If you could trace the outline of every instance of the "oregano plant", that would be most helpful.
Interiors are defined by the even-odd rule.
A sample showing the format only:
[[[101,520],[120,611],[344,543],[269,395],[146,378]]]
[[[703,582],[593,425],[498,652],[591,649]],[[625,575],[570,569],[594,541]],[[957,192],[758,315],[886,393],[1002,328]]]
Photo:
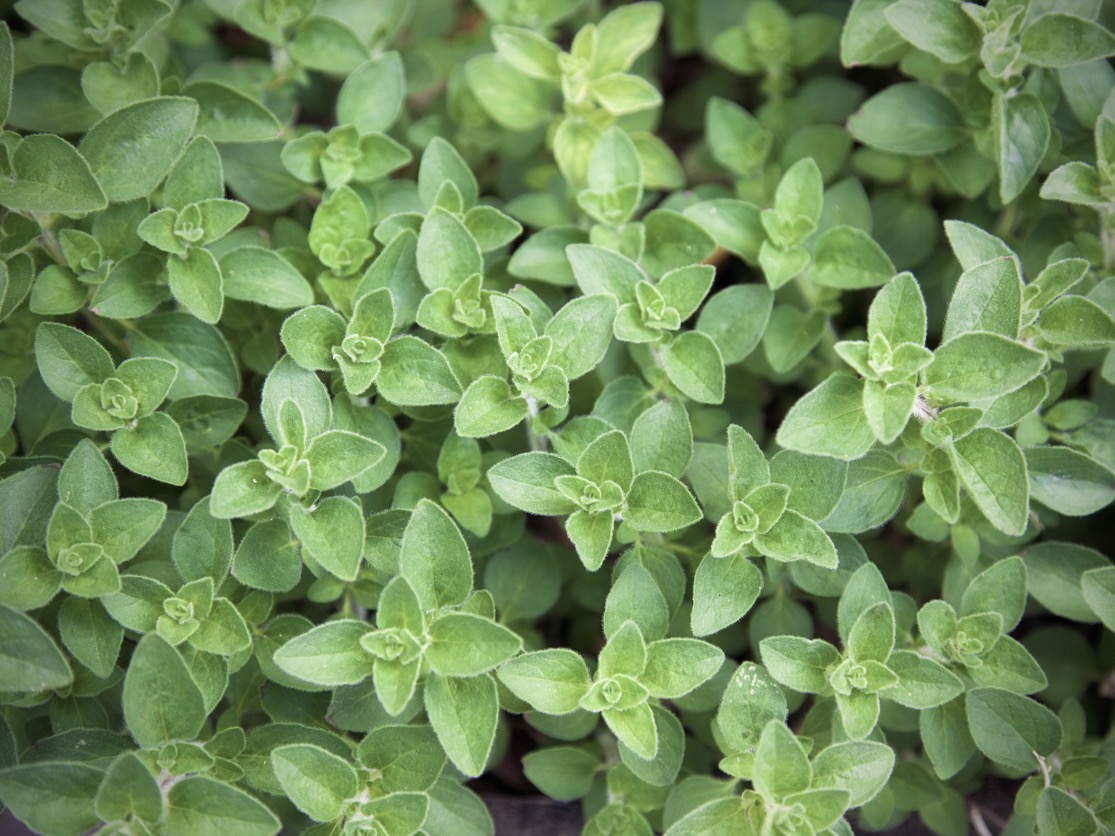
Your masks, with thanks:
[[[588,836],[846,836],[865,832],[1057,836],[1115,834],[1115,550],[1115,7],[1095,0],[15,0],[0,19],[0,796],[3,813],[37,834],[400,836],[510,833],[498,811],[521,805],[534,834],[563,812]]]

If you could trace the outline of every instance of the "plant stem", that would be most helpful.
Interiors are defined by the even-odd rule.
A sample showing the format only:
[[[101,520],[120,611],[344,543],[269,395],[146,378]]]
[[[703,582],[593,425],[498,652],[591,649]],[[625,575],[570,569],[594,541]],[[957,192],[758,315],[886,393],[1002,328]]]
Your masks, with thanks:
[[[538,402],[535,397],[528,395],[524,397],[528,410],[527,432],[530,449],[535,452],[549,452],[549,444],[548,439],[535,433],[533,425],[533,419],[537,417],[540,413]]]
[[[983,817],[979,805],[973,804],[969,808],[969,819],[978,836],[994,836]]]

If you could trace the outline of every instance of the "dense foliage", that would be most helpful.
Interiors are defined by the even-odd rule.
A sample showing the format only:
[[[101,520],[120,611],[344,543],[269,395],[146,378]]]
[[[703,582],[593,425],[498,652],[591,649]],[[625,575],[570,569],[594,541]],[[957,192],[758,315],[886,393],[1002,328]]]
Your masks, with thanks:
[[[0,803],[38,832],[146,834],[489,834],[493,823],[477,790],[530,789],[583,805],[586,834],[835,834],[892,829],[915,814],[935,833],[1086,836],[1115,830],[1115,568],[1110,559],[1115,463],[1115,12],[1099,0],[678,0],[616,4],[590,0],[172,0],[17,0],[0,24]],[[1013,810],[986,803],[988,781],[1015,792]]]

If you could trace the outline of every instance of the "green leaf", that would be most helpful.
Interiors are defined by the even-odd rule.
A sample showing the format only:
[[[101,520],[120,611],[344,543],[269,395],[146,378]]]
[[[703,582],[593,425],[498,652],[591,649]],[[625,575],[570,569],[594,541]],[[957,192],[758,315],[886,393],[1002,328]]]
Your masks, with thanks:
[[[523,757],[524,772],[529,780],[548,797],[561,801],[571,801],[584,797],[590,790],[595,776],[601,765],[599,759],[581,748],[570,746],[556,746],[536,750]]]
[[[951,298],[942,337],[943,343],[969,331],[983,331],[1001,335],[1013,340],[1018,336],[1021,311],[1023,286],[1017,258],[1011,256],[994,258],[966,270],[961,276]]]
[[[1052,712],[1032,699],[995,688],[980,688],[967,692],[966,699],[967,715],[973,739],[980,750],[990,759],[1011,769],[1026,772],[1035,771],[1038,766],[1036,756],[1046,757],[1056,750],[1061,743],[1062,731],[1060,722]]]
[[[97,826],[99,821],[92,804],[105,773],[91,765],[77,762],[43,761],[10,767],[0,772],[0,800],[22,822],[39,832],[72,836],[77,836]]]
[[[299,809],[316,821],[331,822],[340,816],[344,803],[356,795],[359,789],[356,771],[348,762],[325,750],[311,744],[291,744],[274,748],[270,754],[270,764],[284,792]]]
[[[521,422],[528,415],[528,405],[525,399],[512,394],[511,388],[507,381],[493,375],[484,375],[472,382],[462,395],[455,411],[454,420],[456,430],[460,436],[477,438],[490,436],[512,428]]]
[[[691,628],[694,635],[705,636],[719,631],[739,621],[753,606],[762,588],[763,581],[762,574],[748,558],[738,554],[720,559],[709,556],[703,558],[694,576]]]
[[[637,475],[631,485],[624,512],[624,520],[638,531],[651,532],[670,532],[690,525],[701,519],[701,512],[692,496],[682,483],[668,474],[658,471],[646,471]]]
[[[173,400],[198,395],[234,397],[241,387],[240,377],[234,357],[225,339],[216,328],[184,312],[171,312],[146,316],[132,325],[129,335],[133,356],[154,357],[172,362],[179,370],[168,396]]]
[[[303,564],[288,526],[284,521],[273,520],[255,524],[247,531],[236,550],[231,569],[232,575],[246,586],[270,592],[287,592],[299,582]]]
[[[292,511],[290,517],[291,528],[302,544],[307,555],[336,577],[350,582],[356,579],[360,567],[365,531],[363,512],[358,503],[346,497],[334,496],[320,501],[312,511],[305,511],[299,508]]]
[[[740,798],[734,795],[728,798],[719,798],[702,803],[674,823],[666,832],[671,836],[751,836],[758,833],[751,819],[749,808],[746,808]]]
[[[282,486],[268,478],[268,469],[258,459],[231,465],[219,473],[214,483],[210,501],[210,512],[219,519],[228,519],[251,516],[273,507],[282,492]]]
[[[353,620],[336,620],[318,626],[295,637],[281,646],[274,654],[274,662],[281,670],[304,681],[330,687],[359,683],[371,674],[372,658],[360,645],[360,638],[370,630],[365,622]]]
[[[425,689],[425,708],[431,724],[450,761],[465,774],[474,777],[484,771],[494,741],[499,714],[499,705],[495,680],[488,674],[467,678],[443,677],[434,672],[427,681]]]
[[[317,490],[330,490],[354,479],[369,468],[374,466],[386,455],[386,450],[382,444],[357,433],[344,430],[330,430],[315,437],[304,453],[311,466],[311,487]]]
[[[827,670],[839,663],[841,656],[832,645],[822,640],[810,640],[796,636],[775,636],[763,640],[760,644],[760,652],[763,663],[774,679],[789,688],[807,693],[823,693],[828,691]]]
[[[1003,632],[1011,632],[1021,619],[1025,608],[1027,589],[1027,575],[1026,566],[1022,558],[1016,556],[997,561],[970,581],[963,595],[960,611],[962,616],[985,612],[997,612],[1003,617]]]
[[[925,301],[917,281],[911,273],[905,272],[896,276],[880,289],[871,304],[868,322],[868,340],[878,335],[884,336],[893,347],[903,343],[924,344],[927,330],[927,318]]]
[[[112,375],[116,368],[109,354],[97,341],[72,327],[52,322],[43,322],[35,332],[35,357],[41,375],[48,388],[59,398],[66,401],[72,401],[81,387],[90,384],[99,384]]]
[[[524,28],[499,25],[492,27],[491,37],[498,54],[518,71],[533,78],[544,80],[557,78],[560,72],[557,58],[560,52],[557,46],[551,43],[543,36]]]
[[[90,439],[82,439],[73,449],[58,475],[58,499],[84,515],[107,502],[117,499],[118,491],[116,480],[111,468],[96,445]]]
[[[184,485],[188,474],[188,468],[185,442],[181,432],[174,420],[164,413],[155,413],[139,419],[133,428],[123,428],[113,433],[110,444],[113,454],[123,466],[136,473],[156,480],[174,485]]]
[[[946,403],[994,398],[1019,388],[1040,373],[1046,359],[1044,354],[1013,340],[997,334],[981,332],[969,332],[958,335],[940,346],[934,353],[934,360],[925,372],[925,381],[935,397]]]
[[[766,233],[762,225],[760,210],[754,204],[731,198],[719,198],[694,204],[685,209],[685,215],[700,225],[705,232],[712,236],[718,246],[736,255],[751,264],[757,263],[762,246],[766,239]]]
[[[607,481],[614,481],[624,493],[631,489],[634,470],[630,448],[626,437],[622,431],[615,430],[602,434],[587,445],[577,460],[577,475],[598,485],[602,485]]]
[[[132,558],[144,544],[148,542],[162,524],[166,514],[166,507],[160,501],[141,498],[129,498],[121,500],[114,500],[99,506],[89,513],[88,517],[94,541],[103,547],[108,557],[117,563],[122,563]]]
[[[766,162],[772,143],[771,133],[763,128],[761,123],[739,105],[721,98],[714,97],[709,100],[705,116],[706,133],[713,158],[735,174],[745,176],[760,168]]]
[[[174,298],[181,302],[185,308],[203,322],[213,323],[221,319],[221,312],[224,308],[224,288],[221,276],[221,269],[210,251],[195,247],[183,257],[172,256],[167,259],[166,271]]]
[[[91,128],[81,142],[80,150],[110,201],[124,201],[148,195],[161,181],[183,150],[198,118],[199,106],[193,99],[182,97],[161,97],[138,102],[111,113]]]
[[[575,469],[564,459],[551,453],[530,452],[499,461],[488,470],[487,476],[492,488],[502,500],[529,513],[544,515],[562,515],[574,512],[578,506],[554,487],[554,480],[560,476],[574,475]]]
[[[1087,516],[1107,506],[1115,497],[1115,473],[1090,457],[1066,447],[1043,447],[1030,448],[1024,451],[1032,498],[1060,513],[1070,516]]]
[[[166,828],[169,836],[187,836],[200,832],[220,833],[233,832],[247,836],[273,836],[280,831],[280,821],[270,809],[250,795],[232,786],[202,775],[184,777],[172,786],[166,796],[167,817]]]
[[[585,244],[570,244],[565,251],[572,268],[577,284],[585,295],[611,294],[622,304],[636,301],[635,288],[638,282],[646,280],[646,276],[640,267],[620,253],[601,247]]]
[[[1040,192],[1041,198],[1097,208],[1102,208],[1108,205],[1107,199],[1102,196],[1099,175],[1094,167],[1079,161],[1072,161],[1061,166],[1051,172],[1042,185]]]
[[[1015,200],[1022,192],[1036,173],[1049,145],[1051,132],[1048,115],[1040,99],[1033,93],[1021,93],[1008,97],[1001,94],[996,96],[993,111],[993,120],[997,129],[997,155],[1000,177],[1000,198],[1005,204]]]
[[[424,656],[434,671],[443,676],[458,677],[468,677],[484,673],[497,667],[520,651],[523,642],[518,636],[506,627],[484,618],[464,612],[443,614],[428,627],[428,645]]]
[[[724,362],[719,350],[709,336],[698,331],[689,331],[679,335],[668,345],[663,353],[663,366],[670,381],[686,396],[701,403],[718,404],[724,400]]]
[[[289,357],[282,357],[271,370],[264,384],[260,408],[268,432],[276,441],[283,438],[281,415],[283,406],[288,400],[293,401],[302,417],[307,438],[313,438],[329,429],[332,422],[332,404],[326,388],[315,374],[300,367]]]
[[[1085,350],[1106,348],[1115,343],[1115,320],[1102,308],[1090,300],[1079,296],[1065,296],[1049,304],[1042,312],[1038,322],[1038,329],[1047,340],[1070,349]]]
[[[791,304],[780,304],[774,308],[762,338],[764,353],[773,370],[782,373],[789,371],[803,361],[820,341],[827,326],[828,319],[821,311],[814,311],[808,314]]]
[[[826,568],[836,568],[838,559],[835,547],[826,533],[814,522],[796,511],[786,510],[769,531],[756,535],[754,543],[759,552],[776,560],[785,561],[804,560]]]
[[[219,268],[223,281],[223,293],[228,298],[252,302],[281,310],[299,308],[313,304],[313,291],[304,277],[285,259],[276,252],[257,246],[246,246],[229,251],[219,258]]]
[[[465,67],[465,76],[473,93],[486,112],[499,125],[513,131],[529,131],[550,117],[548,105],[550,94],[548,85],[541,81],[522,74],[502,58],[495,55],[480,55],[469,60]]]
[[[223,579],[229,571],[233,554],[233,540],[231,523],[212,516],[208,499],[203,499],[194,505],[174,535],[171,554],[174,563],[180,575],[188,581],[211,576],[214,580]]]
[[[155,630],[158,617],[164,614],[163,604],[166,599],[173,597],[173,592],[164,584],[157,580],[137,575],[122,575],[121,580],[121,588],[119,592],[103,596],[100,600],[112,617],[124,627],[140,633],[147,633]]]
[[[809,269],[809,276],[816,284],[847,290],[882,286],[897,273],[891,260],[875,240],[864,231],[848,225],[839,225],[830,228],[821,234],[815,245],[812,265]]]
[[[878,694],[859,691],[853,691],[848,697],[838,693],[835,698],[841,722],[848,737],[853,740],[860,740],[868,736],[876,727],[880,713],[880,704]]]
[[[570,714],[578,709],[580,701],[589,690],[591,683],[587,667],[582,657],[574,651],[562,648],[532,652],[519,655],[502,665],[497,672],[500,680],[518,697],[545,714],[560,715]]]
[[[886,21],[904,38],[915,46],[939,58],[947,64],[958,64],[979,52],[983,36],[977,24],[954,3],[947,0],[928,0],[921,2],[914,0],[901,0],[885,8]]]
[[[333,348],[341,343],[345,336],[346,324],[343,317],[331,309],[320,305],[314,305],[302,309],[291,315],[283,322],[280,333],[283,344],[293,360],[304,368],[312,370],[331,370],[337,365],[333,357]]]
[[[226,84],[208,80],[191,82],[182,89],[182,93],[195,100],[199,106],[195,135],[206,137],[217,143],[246,143],[267,141],[276,138],[281,134],[282,126],[274,114],[255,99]]]
[[[874,435],[883,444],[893,443],[901,434],[906,427],[915,405],[918,391],[912,382],[897,383],[889,386],[875,381],[867,380],[864,385],[864,413]]]
[[[141,747],[153,747],[179,738],[194,739],[199,732],[207,714],[202,694],[178,651],[157,635],[147,635],[141,639],[132,655],[124,681],[122,702],[125,721],[129,731]]]
[[[236,607],[227,598],[216,598],[213,603],[211,610],[201,621],[199,628],[188,637],[191,647],[213,654],[224,656],[232,656],[251,647],[252,638],[245,620]]]
[[[267,212],[282,212],[303,197],[304,185],[288,173],[282,165],[281,157],[282,141],[228,144],[221,146],[220,150],[226,181],[237,197],[256,209]]]
[[[444,287],[454,290],[472,275],[483,272],[483,260],[480,249],[471,233],[461,220],[441,207],[434,207],[424,219],[419,233],[417,249],[417,268],[424,284],[431,290]]]
[[[637,2],[611,11],[599,23],[597,44],[594,56],[594,67],[601,73],[627,71],[639,56],[654,44],[663,16],[662,6],[652,2]]]
[[[381,360],[382,368],[376,379],[376,386],[382,396],[392,403],[401,406],[423,406],[456,403],[461,396],[461,388],[448,362],[440,351],[417,337],[401,336],[386,343]]]
[[[1041,791],[1037,806],[1037,822],[1041,833],[1058,834],[1058,836],[1090,836],[1101,832],[1100,826],[1090,810],[1076,797],[1060,787],[1046,786]]]
[[[401,575],[408,581],[426,610],[463,603],[472,589],[473,569],[468,548],[459,530],[447,513],[431,501],[423,499],[417,505],[403,535],[399,566]]]
[[[1031,596],[1054,614],[1080,622],[1091,623],[1096,621],[1096,617],[1088,603],[1081,588],[1081,579],[1086,571],[1110,566],[1109,561],[1098,552],[1083,546],[1061,542],[1043,542],[1030,545],[1022,555],[1029,580],[1029,591]]]
[[[619,571],[606,598],[603,619],[604,634],[610,641],[631,622],[637,627],[642,639],[654,641],[665,636],[669,625],[670,615],[669,607],[654,576],[648,569],[635,561]],[[636,674],[642,670],[640,665],[638,671],[621,671]],[[645,651],[639,651],[639,656],[645,656]]]
[[[949,451],[953,466],[964,486],[980,510],[994,526],[1004,533],[1015,536],[1021,535],[1027,527],[1029,510],[1029,492],[1025,459],[1015,441],[999,431],[988,428],[979,428],[953,443]]]
[[[960,771],[976,751],[976,745],[969,730],[964,700],[959,697],[943,705],[922,711],[919,717],[919,725],[926,752],[939,778],[946,779]]]
[[[631,708],[625,709],[605,708],[602,713],[605,722],[619,741],[637,756],[648,760],[655,757],[658,749],[658,734],[653,711],[648,703],[643,702]]]
[[[1020,38],[1021,56],[1026,63],[1038,66],[1058,68],[1081,64],[1115,55],[1115,35],[1099,23],[1068,13],[1050,12],[1036,17],[1024,29]]]
[[[808,789],[812,780],[812,769],[802,745],[781,720],[770,720],[762,731],[755,753],[755,768],[752,780],[756,790],[765,798],[781,800],[792,794]]]
[[[1045,689],[1049,683],[1046,675],[1038,663],[1024,646],[1011,637],[1005,635],[1000,637],[989,650],[979,658],[983,665],[968,671],[976,685],[1001,688],[1020,694],[1031,694]]]
[[[386,131],[393,125],[402,111],[406,90],[406,83],[403,62],[398,52],[387,52],[367,61],[348,74],[338,94],[336,103],[337,125],[353,124],[361,134],[376,131]]]
[[[880,603],[893,603],[891,594],[883,577],[877,566],[868,561],[855,571],[845,587],[838,604],[837,617],[838,629],[842,639],[846,643],[851,630],[863,613]]]
[[[197,137],[190,142],[169,173],[163,188],[164,205],[179,210],[194,202],[223,197],[224,193],[222,165],[218,150],[213,142],[203,137]]]
[[[784,722],[787,714],[786,696],[764,668],[754,662],[743,662],[728,684],[718,710],[716,723],[728,752],[748,752],[756,746],[764,729],[770,721]]]
[[[1081,577],[1082,595],[1087,603],[1108,629],[1115,623],[1115,567],[1101,567],[1084,572]]]
[[[849,121],[848,126],[854,137],[870,147],[899,154],[931,155],[945,152],[957,145],[967,136],[968,130],[959,109],[952,99],[930,86],[917,83],[904,83],[891,85],[865,102]]]
[[[845,652],[848,658],[856,662],[875,661],[885,663],[889,658],[894,647],[895,637],[895,620],[893,608],[888,602],[880,602],[863,611],[853,624],[847,636]]]
[[[6,123],[10,109],[12,94],[12,85],[14,58],[14,50],[10,30],[6,22],[0,25],[0,123]]]
[[[613,517],[607,512],[590,513],[584,510],[577,510],[566,521],[565,530],[582,562],[589,571],[595,571],[600,568],[609,551],[614,529]]]
[[[616,299],[607,293],[578,297],[564,305],[547,325],[544,332],[554,342],[549,362],[561,368],[570,380],[574,380],[588,373],[600,363],[610,343],[613,324],[617,309]]]
[[[921,710],[937,707],[946,703],[964,692],[964,685],[958,677],[938,662],[909,650],[897,650],[885,662],[898,678],[897,684],[882,691],[881,696],[910,708]]]
[[[767,285],[750,284],[729,287],[713,295],[702,308],[695,328],[710,337],[716,344],[726,365],[738,363],[748,356],[758,344],[767,326],[773,305],[773,293]]]
[[[653,108],[661,104],[662,100],[661,93],[646,80],[638,76],[622,73],[612,73],[597,79],[590,83],[590,92],[594,99],[606,110],[613,115],[618,116],[626,115]]]
[[[829,456],[848,460],[860,458],[876,441],[867,422],[862,403],[862,382],[848,375],[834,374],[796,403],[783,420],[776,439],[782,447],[804,453]]]
[[[76,216],[103,209],[106,205],[105,194],[86,161],[76,149],[60,137],[50,134],[36,134],[21,141],[11,158],[10,167],[15,176],[14,180],[6,178],[0,185],[0,201],[10,209],[37,212],[54,212]]]
[[[63,577],[42,549],[29,546],[17,546],[0,557],[0,603],[21,611],[36,609],[50,602],[60,589]]]
[[[5,690],[32,693],[65,688],[73,681],[73,675],[67,662],[50,636],[35,622],[26,616],[6,606],[0,606],[0,673],[3,678]]]
[[[299,26],[289,47],[291,56],[297,63],[309,68],[331,73],[346,74],[360,65],[368,56],[368,50],[359,37],[346,23],[331,17],[314,15],[309,17]]]
[[[446,758],[430,726],[401,725],[393,726],[387,725],[375,729],[368,734],[357,748],[356,753],[358,761],[362,766],[379,772],[385,789],[389,792],[425,792],[437,782],[446,762]]]
[[[651,642],[647,647],[647,665],[638,678],[654,698],[675,699],[688,693],[706,682],[718,672],[724,660],[723,651],[705,642],[694,639],[676,638]]]
[[[135,753],[126,752],[115,760],[106,772],[95,799],[96,815],[106,822],[124,820],[133,815],[148,822],[158,822],[163,815],[163,798],[156,778]]]
[[[636,471],[658,470],[679,478],[684,473],[692,456],[693,434],[688,415],[684,407],[678,401],[661,401],[642,413],[635,422],[630,435],[631,452]]]

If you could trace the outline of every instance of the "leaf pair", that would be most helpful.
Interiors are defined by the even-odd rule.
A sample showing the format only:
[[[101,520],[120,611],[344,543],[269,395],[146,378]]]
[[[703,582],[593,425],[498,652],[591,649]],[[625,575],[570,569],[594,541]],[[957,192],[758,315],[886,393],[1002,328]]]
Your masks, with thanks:
[[[698,687],[717,672],[723,660],[723,653],[708,643],[693,639],[663,639],[646,643],[637,624],[628,620],[610,638],[600,654],[596,675],[591,679],[585,661],[576,653],[563,649],[544,650],[521,655],[505,663],[498,671],[499,678],[515,695],[543,713],[559,715],[569,714],[579,709],[600,714],[626,750],[644,760],[653,759],[658,752],[660,739],[652,700],[678,698]]]
[[[588,373],[600,362],[608,346],[609,333],[600,326],[610,326],[616,311],[615,299],[606,294],[578,297],[566,304],[547,322],[541,335],[532,319],[518,302],[507,296],[493,296],[491,300],[500,350],[511,377],[510,383],[502,377],[489,374],[476,378],[461,397],[454,418],[457,433],[464,437],[484,437],[508,430],[545,404],[562,410],[568,403],[569,382]]]
[[[303,368],[314,371],[339,371],[347,391],[353,395],[362,395],[375,383],[380,394],[390,402],[402,406],[420,406],[451,403],[457,400],[461,388],[443,355],[436,349],[417,337],[405,335],[392,338],[396,314],[391,292],[384,287],[361,296],[354,305],[352,316],[347,320],[335,311],[323,306],[312,306],[293,313],[283,324],[280,337],[291,357]]]
[[[35,356],[44,381],[56,396],[73,404],[71,414],[74,423],[91,430],[112,432],[110,446],[118,461],[131,471],[178,486],[186,482],[187,470],[185,441],[176,422],[164,412],[156,412],[171,390],[178,373],[175,363],[151,357],[131,358],[116,366],[108,352],[95,340],[72,327],[45,321],[35,332]]]
[[[661,471],[647,470],[636,474],[629,444],[622,431],[612,430],[599,436],[580,452],[575,467],[558,455],[539,452],[521,454],[499,462],[489,469],[488,477],[493,489],[506,502],[529,513],[548,515],[570,515],[566,523],[566,530],[586,567],[593,571],[599,568],[610,549],[616,520],[637,532],[667,532],[686,527],[700,518],[700,510],[686,487],[674,477]]]

